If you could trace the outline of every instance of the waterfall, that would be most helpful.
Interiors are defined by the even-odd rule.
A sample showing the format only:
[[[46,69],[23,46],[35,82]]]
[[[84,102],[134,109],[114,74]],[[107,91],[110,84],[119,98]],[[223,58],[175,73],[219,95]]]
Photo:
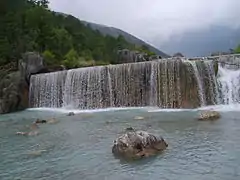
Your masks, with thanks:
[[[219,100],[220,104],[229,105],[239,104],[240,102],[240,56],[238,55],[233,55],[231,56],[224,56],[220,58],[219,57],[218,75],[217,79],[218,83],[219,95]]]
[[[192,67],[194,72],[195,77],[197,81],[198,89],[198,93],[200,100],[200,104],[201,106],[205,106],[206,105],[206,101],[203,85],[203,80],[200,75],[197,65],[197,62],[195,61],[191,61],[187,60],[186,62],[191,64]]]
[[[219,66],[219,81],[221,88],[220,87],[221,93],[222,104],[233,104],[240,103],[240,69],[235,70],[226,68],[226,67]]]
[[[217,79],[214,68],[213,61],[205,61],[205,65],[207,66],[207,73],[209,82],[210,94],[208,95],[211,99],[211,103],[212,101],[214,105],[219,105],[220,103],[220,97],[218,88],[218,84]]]
[[[212,60],[200,61],[196,60],[192,61],[181,59],[176,59],[164,59],[152,61],[114,65],[92,67],[75,69],[44,74],[40,74],[31,76],[30,85],[30,97],[29,99],[31,107],[44,107],[57,108],[61,107],[83,109],[92,109],[114,107],[131,107],[154,106],[162,108],[195,108],[203,105],[216,104],[218,99],[216,95],[218,91],[217,84],[217,80],[214,71]]]

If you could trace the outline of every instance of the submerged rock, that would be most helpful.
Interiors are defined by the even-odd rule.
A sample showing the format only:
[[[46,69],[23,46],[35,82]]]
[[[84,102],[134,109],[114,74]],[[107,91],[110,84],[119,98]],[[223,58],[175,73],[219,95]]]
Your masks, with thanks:
[[[28,136],[34,136],[39,135],[39,132],[37,131],[30,131],[28,134]]]
[[[34,129],[39,128],[38,125],[36,124],[47,124],[45,123],[50,124],[54,124],[58,122],[59,121],[54,118],[50,118],[52,119],[43,120],[45,119],[42,120],[38,119],[30,126],[32,127],[37,126],[37,127]]]
[[[40,156],[44,153],[48,151],[44,150],[35,150],[37,151],[32,151],[28,153],[28,155],[33,156]]]
[[[48,119],[47,122],[49,124],[55,124],[59,121],[54,118],[51,119]]]
[[[158,137],[154,135],[144,131],[132,131],[125,134],[124,134],[116,139],[112,148],[112,152],[114,155],[129,159],[138,159],[151,156],[156,155],[164,150],[168,147],[168,145],[162,137]]]
[[[221,117],[219,112],[215,111],[203,111],[200,113],[200,117],[199,115],[198,120],[202,120],[200,121],[207,120],[216,120],[220,118]]]
[[[39,129],[39,127],[36,123],[32,123],[34,124],[31,124],[30,129],[33,130]]]
[[[16,132],[16,135],[29,136],[35,136],[39,134],[39,132],[37,131],[32,131],[28,132]]]

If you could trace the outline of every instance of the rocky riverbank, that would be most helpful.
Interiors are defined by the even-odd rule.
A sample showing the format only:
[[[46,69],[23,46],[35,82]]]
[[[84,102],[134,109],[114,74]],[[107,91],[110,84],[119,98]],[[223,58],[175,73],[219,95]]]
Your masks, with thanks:
[[[12,63],[0,68],[0,79],[1,77],[0,84],[0,114],[8,113],[26,109],[27,107],[28,109],[29,85],[31,75],[35,74],[55,71],[62,70],[65,68],[63,67],[46,67],[44,64],[43,58],[38,53],[34,52],[28,52],[23,55],[21,60],[19,60],[18,67]]]

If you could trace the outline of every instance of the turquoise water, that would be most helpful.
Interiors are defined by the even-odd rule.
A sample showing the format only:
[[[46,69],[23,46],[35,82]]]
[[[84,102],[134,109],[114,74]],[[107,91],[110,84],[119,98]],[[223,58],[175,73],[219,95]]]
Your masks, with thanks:
[[[72,117],[68,117],[64,111],[46,110],[29,110],[18,113],[0,116],[0,179],[3,180],[59,180],[70,180],[113,179],[117,180],[128,179],[148,180],[151,179],[182,180],[235,180],[240,179],[240,112],[234,111],[221,111],[222,118],[218,121],[212,122],[200,122],[195,119],[197,115],[197,111],[171,111],[167,112],[144,109],[131,109],[97,112],[88,112],[80,113]],[[111,147],[115,138],[124,132],[125,128],[130,127],[143,130],[162,135],[169,145],[167,150],[162,154],[156,157],[130,163],[116,159],[111,152]],[[44,124],[40,126],[39,135],[30,137],[16,136],[14,132],[27,130],[27,125],[31,124],[36,118],[51,118],[54,117],[59,121],[57,124]],[[142,116],[145,120],[134,120],[135,116]]]

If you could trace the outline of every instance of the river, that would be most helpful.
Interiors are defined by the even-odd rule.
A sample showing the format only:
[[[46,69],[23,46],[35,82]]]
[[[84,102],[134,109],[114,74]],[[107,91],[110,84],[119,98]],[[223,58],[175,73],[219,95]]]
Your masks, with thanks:
[[[172,110],[168,109],[162,110],[152,108],[124,109],[112,109],[92,111],[78,111],[76,115],[71,117],[66,116],[67,111],[60,109],[30,109],[22,112],[0,116],[0,180],[71,180],[110,179],[121,180],[125,179],[138,180],[158,179],[167,180],[236,180],[240,178],[240,115],[239,106],[214,106],[213,108],[219,110],[222,116],[220,120],[212,122],[201,122],[196,120],[198,110]],[[119,135],[123,133],[126,128],[131,127],[162,135],[169,145],[167,150],[158,156],[151,158],[133,162],[127,162],[114,158],[111,152],[111,147],[115,138]],[[55,124],[45,124],[41,125],[39,130],[40,134],[37,136],[27,137],[14,135],[18,131],[25,131],[30,124],[37,118],[41,118],[45,119],[54,117],[59,121]],[[134,119],[137,115],[145,118],[142,120]]]

